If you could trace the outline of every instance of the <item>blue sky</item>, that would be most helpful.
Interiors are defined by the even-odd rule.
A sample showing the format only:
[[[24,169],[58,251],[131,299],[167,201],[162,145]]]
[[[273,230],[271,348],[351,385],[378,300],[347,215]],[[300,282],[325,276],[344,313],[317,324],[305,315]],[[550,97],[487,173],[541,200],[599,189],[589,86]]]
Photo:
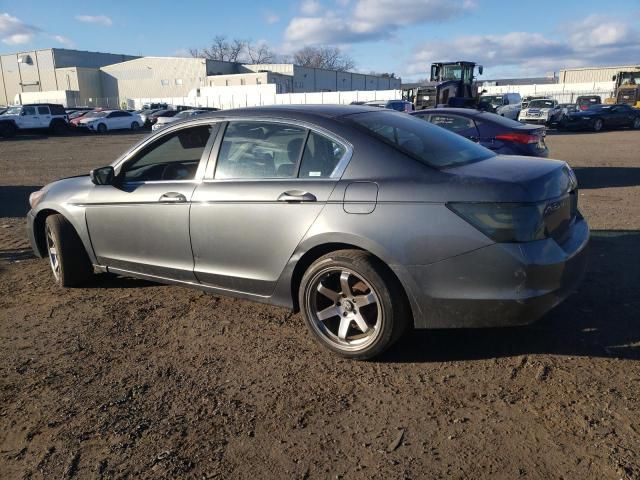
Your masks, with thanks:
[[[206,47],[215,35],[267,42],[276,52],[287,54],[304,45],[338,45],[355,60],[357,71],[393,72],[408,80],[426,76],[431,61],[469,59],[485,65],[484,79],[508,76],[538,76],[570,66],[640,63],[640,0],[625,2],[625,8],[608,8],[606,3],[587,0],[539,0],[534,2],[483,0],[276,0],[267,2],[243,0],[227,1],[164,0],[144,1],[74,1],[0,0],[0,54],[36,48],[63,47],[139,55],[186,55],[189,48]]]

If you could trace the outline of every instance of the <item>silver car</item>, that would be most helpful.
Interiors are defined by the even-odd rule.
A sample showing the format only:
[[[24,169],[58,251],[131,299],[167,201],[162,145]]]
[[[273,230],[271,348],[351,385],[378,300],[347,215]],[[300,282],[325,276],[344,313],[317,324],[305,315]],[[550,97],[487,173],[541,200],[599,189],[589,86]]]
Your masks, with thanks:
[[[407,328],[484,327],[529,324],[560,302],[577,286],[584,271],[589,230],[577,207],[577,183],[573,172],[565,162],[534,158],[500,156],[460,136],[402,113],[368,106],[322,106],[267,107],[212,113],[172,124],[141,141],[109,166],[95,169],[88,175],[58,180],[31,194],[28,221],[30,242],[37,256],[48,257],[55,281],[62,286],[82,286],[95,270],[180,285],[301,310],[311,333],[322,345],[348,358],[371,358],[388,348]]]

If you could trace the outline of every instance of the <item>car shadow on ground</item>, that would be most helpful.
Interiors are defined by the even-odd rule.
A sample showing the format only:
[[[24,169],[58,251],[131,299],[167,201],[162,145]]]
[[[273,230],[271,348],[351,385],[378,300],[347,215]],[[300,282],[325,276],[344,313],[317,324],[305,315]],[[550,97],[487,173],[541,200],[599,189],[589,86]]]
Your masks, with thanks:
[[[540,353],[571,356],[610,357],[634,360],[640,360],[640,266],[637,250],[640,243],[640,231],[593,231],[591,238],[588,269],[580,289],[535,324],[524,327],[488,329],[417,330],[410,332],[379,360],[385,362],[435,362],[486,359]]]
[[[627,187],[640,185],[640,167],[577,167],[573,169],[577,176],[579,189],[593,189],[613,187]]]
[[[42,186],[0,186],[0,217],[9,217],[13,218],[20,217],[25,217],[30,208],[29,203],[29,195],[33,192],[40,189]]]

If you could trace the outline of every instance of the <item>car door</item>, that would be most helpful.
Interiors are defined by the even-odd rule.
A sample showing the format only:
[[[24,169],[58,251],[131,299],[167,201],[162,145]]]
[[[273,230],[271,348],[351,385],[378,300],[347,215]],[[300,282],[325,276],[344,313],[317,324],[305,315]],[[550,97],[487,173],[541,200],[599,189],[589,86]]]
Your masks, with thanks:
[[[19,123],[20,128],[29,129],[40,128],[40,124],[37,112],[36,107],[32,106],[23,106]]]
[[[38,128],[49,128],[51,121],[51,114],[50,110],[48,106],[37,106],[37,116]]]
[[[93,247],[99,263],[117,271],[134,272],[184,281],[194,281],[193,262],[189,232],[189,214],[193,192],[204,173],[203,159],[211,145],[210,141],[217,128],[217,124],[203,123],[196,126],[190,126],[172,130],[152,139],[142,146],[116,167],[116,180],[113,185],[95,185],[89,193],[86,208],[86,220]]]
[[[347,143],[330,133],[287,122],[248,120],[230,121],[223,135],[216,143],[217,158],[210,160],[205,178],[195,191],[192,203],[190,226],[196,276],[200,282],[219,288],[267,296],[271,294],[280,275],[294,251],[325,205],[338,180],[352,150]]]

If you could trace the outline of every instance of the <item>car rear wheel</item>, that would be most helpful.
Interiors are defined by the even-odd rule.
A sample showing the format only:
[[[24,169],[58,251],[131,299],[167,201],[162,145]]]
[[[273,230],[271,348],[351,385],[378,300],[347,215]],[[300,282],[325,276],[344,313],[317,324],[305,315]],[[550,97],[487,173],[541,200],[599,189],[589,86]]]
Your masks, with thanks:
[[[91,276],[93,269],[83,244],[70,222],[63,216],[59,214],[54,214],[47,217],[45,224],[45,234],[48,256],[55,283],[62,287],[72,287],[79,286],[86,282]]]
[[[604,125],[604,123],[602,119],[598,118],[594,120],[593,126],[593,130],[594,132],[598,132],[601,131]]]
[[[60,120],[56,120],[51,123],[50,127],[50,131],[52,134],[59,135],[63,135],[67,130],[67,125],[64,121]]]
[[[136,121],[132,122],[131,126],[131,130],[133,130],[134,131],[139,129],[139,125],[138,122],[134,122]]]
[[[632,128],[635,129],[640,129],[640,117],[636,117],[633,122]]]
[[[408,310],[404,294],[397,282],[376,259],[369,254],[358,250],[340,250],[323,256],[313,263],[303,276],[299,293],[299,300],[304,318],[310,331],[318,342],[332,351],[342,356],[357,359],[369,359],[381,353],[392,345],[403,333],[408,322]]]
[[[97,127],[97,132],[101,134],[105,133],[107,131],[107,127],[104,123],[100,123]]]

